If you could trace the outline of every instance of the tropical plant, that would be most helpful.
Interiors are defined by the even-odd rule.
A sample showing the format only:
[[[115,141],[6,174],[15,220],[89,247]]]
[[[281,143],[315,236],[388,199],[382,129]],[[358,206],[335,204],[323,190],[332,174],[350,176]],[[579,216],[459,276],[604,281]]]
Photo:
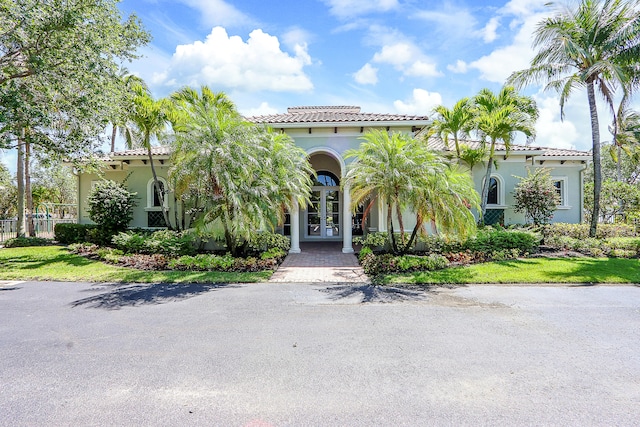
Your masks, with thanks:
[[[625,222],[630,219],[635,219],[640,218],[640,187],[636,184],[630,184],[611,179],[603,180],[602,187],[600,205],[600,213],[602,218],[606,223],[613,222]],[[592,190],[593,183],[590,182],[585,184],[585,199],[584,204],[588,214],[593,205],[593,193],[589,190]]]
[[[136,193],[132,193],[127,190],[123,184],[108,180],[103,180],[96,183],[88,197],[88,211],[90,219],[106,231],[112,234],[125,230],[133,217],[133,209],[136,204]]]
[[[116,110],[111,119],[111,137],[110,152],[114,153],[118,129],[120,129],[122,133],[126,132],[126,126],[129,119],[130,111],[137,107],[135,103],[139,91],[135,88],[141,88],[148,93],[148,88],[143,79],[129,72],[126,68],[122,67],[118,75],[120,83],[122,87],[121,91],[117,94],[118,98],[118,102],[116,106]]]
[[[214,93],[204,85],[199,92],[190,88],[185,88],[171,96],[174,105],[173,124],[176,135],[170,175],[176,184],[176,193],[189,207],[188,213],[195,218],[195,226],[202,233],[210,233],[224,241],[228,249],[236,256],[245,251],[255,230],[272,230],[284,216],[284,209],[292,209],[295,201],[304,207],[308,201],[313,171],[306,158],[306,153],[294,144],[290,137],[244,122],[232,101],[223,93]],[[220,229],[223,236],[217,235]]]
[[[442,105],[435,107],[433,111],[436,116],[429,129],[427,136],[437,135],[444,143],[446,148],[449,149],[449,137],[452,137],[455,145],[456,154],[460,159],[461,153],[461,149],[459,141],[460,137],[468,136],[469,132],[472,128],[473,118],[473,110],[469,98],[462,98],[450,109]]]
[[[476,148],[471,147],[465,144],[460,144],[460,152],[459,159],[468,166],[470,171],[473,171],[474,166],[477,164],[481,164],[487,160],[487,152],[486,147],[481,146]]]
[[[478,198],[469,174],[449,165],[443,157],[427,148],[408,135],[400,133],[389,134],[379,130],[373,130],[364,134],[360,148],[346,151],[345,158],[353,158],[342,185],[351,189],[352,209],[368,200],[368,210],[379,197],[387,207],[386,214],[388,245],[395,254],[403,254],[412,248],[418,233],[422,230],[425,223],[430,222],[441,232],[466,235],[475,231],[474,220],[469,208],[478,206]],[[416,214],[416,224],[409,238],[406,238],[403,213],[407,208]],[[399,242],[394,233],[394,214],[399,226]]]
[[[559,195],[550,174],[549,170],[545,168],[538,168],[532,173],[529,169],[527,177],[519,177],[520,181],[516,186],[514,191],[515,207],[515,212],[524,212],[527,219],[531,220],[535,226],[547,224],[552,217],[559,203]]]
[[[600,134],[596,104],[596,87],[613,112],[613,91],[618,83],[627,92],[635,81],[630,72],[640,55],[640,12],[637,0],[583,0],[574,7],[564,6],[558,8],[555,15],[541,21],[536,29],[533,46],[539,50],[532,60],[530,69],[516,72],[510,76],[508,82],[519,87],[534,83],[544,83],[546,90],[552,89],[560,93],[560,108],[563,116],[565,102],[576,88],[586,88],[590,112],[594,174],[593,199],[591,218],[590,236],[595,237],[600,211],[600,195],[602,183],[601,170]]]
[[[623,161],[623,151],[627,160],[632,163],[638,163],[639,158],[638,153],[640,150],[640,113],[629,108],[628,103],[628,98],[624,96],[617,111],[615,123],[609,129],[613,136],[613,141],[609,148],[609,153],[611,157],[616,164],[616,178],[619,183],[623,181],[622,165]]]
[[[517,132],[522,132],[528,139],[535,138],[535,123],[538,117],[538,111],[535,102],[532,98],[519,95],[513,87],[505,86],[496,94],[488,89],[482,89],[473,99],[475,114],[475,126],[484,146],[489,145],[487,156],[487,166],[481,194],[481,222],[485,217],[492,168],[494,164],[494,155],[496,143],[502,141],[508,154],[513,140]]]
[[[154,182],[154,190],[158,197],[166,226],[171,229],[172,227],[165,204],[166,194],[169,189],[162,187],[156,172],[153,156],[152,149],[154,141],[162,141],[166,136],[166,128],[169,123],[169,101],[165,99],[154,100],[146,87],[139,85],[133,85],[132,89],[135,95],[133,99],[133,104],[128,116],[127,122],[122,129],[128,148],[139,147],[146,149]]]

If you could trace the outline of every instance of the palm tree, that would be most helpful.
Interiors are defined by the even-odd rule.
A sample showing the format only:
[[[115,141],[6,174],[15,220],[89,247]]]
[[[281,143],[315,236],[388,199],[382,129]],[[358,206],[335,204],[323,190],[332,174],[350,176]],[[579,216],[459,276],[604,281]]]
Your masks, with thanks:
[[[351,187],[352,209],[368,200],[370,205],[379,197],[387,206],[387,217],[388,243],[393,253],[406,253],[414,244],[416,235],[422,228],[425,221],[432,221],[441,226],[444,232],[461,232],[476,228],[469,207],[476,205],[477,197],[468,173],[463,173],[458,169],[450,168],[445,159],[408,135],[399,133],[390,134],[379,130],[374,130],[364,134],[360,148],[346,151],[345,158],[354,158],[343,181],[343,185]],[[408,241],[405,237],[403,213],[407,208],[416,213],[416,224]],[[400,242],[396,241],[393,225],[394,210],[400,230]]]
[[[529,138],[535,138],[535,123],[538,117],[538,111],[535,103],[532,98],[519,95],[512,86],[504,86],[497,95],[488,89],[481,90],[473,99],[476,112],[475,124],[478,134],[482,137],[483,146],[489,143],[487,162],[487,167],[481,193],[481,215],[483,220],[486,213],[487,200],[492,169],[494,162],[495,145],[499,141],[503,143],[507,152],[510,150],[511,144],[517,132],[521,132]]]
[[[613,95],[616,84],[627,87],[630,82],[629,64],[635,64],[640,56],[640,12],[638,8],[639,0],[583,0],[574,8],[565,7],[558,9],[555,16],[547,18],[540,22],[536,30],[533,46],[539,50],[532,61],[529,69],[519,71],[511,75],[508,82],[519,87],[534,83],[544,83],[546,89],[556,90],[560,95],[560,107],[563,116],[565,102],[576,88],[586,87],[590,112],[594,174],[594,199],[589,236],[595,237],[599,215],[600,195],[602,177],[601,170],[600,136],[595,92],[596,87],[613,112]]]
[[[126,124],[123,131],[128,149],[137,146],[146,149],[151,169],[154,182],[154,189],[158,197],[166,226],[172,229],[167,210],[164,208],[167,188],[163,189],[156,173],[152,151],[152,142],[163,140],[166,134],[166,128],[169,122],[169,106],[167,100],[154,100],[149,92],[145,87],[138,85],[133,85],[133,91],[135,95],[133,102],[133,107],[129,112]]]
[[[616,118],[613,124],[609,129],[613,136],[613,141],[609,148],[609,152],[613,160],[616,164],[617,181],[622,183],[622,152],[624,152],[631,161],[635,160],[634,152],[640,147],[640,113],[629,108],[628,103],[628,97],[624,96],[617,111]]]
[[[112,119],[111,124],[112,128],[110,150],[113,154],[115,150],[115,145],[118,129],[124,129],[128,120],[129,111],[135,107],[135,98],[136,94],[135,87],[140,87],[147,91],[149,90],[144,80],[137,76],[130,73],[125,67],[121,68],[118,76],[122,84],[122,86],[116,115]]]
[[[306,158],[306,153],[294,145],[290,137],[245,122],[234,105],[224,93],[214,93],[208,87],[202,86],[200,93],[188,87],[172,95],[174,105],[173,124],[176,135],[172,166],[170,173],[176,184],[176,192],[190,203],[197,217],[196,228],[214,232],[221,227],[227,248],[236,256],[242,252],[253,231],[272,228],[284,217],[284,209],[293,209],[294,199],[303,206],[308,202],[313,171]]]
[[[463,98],[456,103],[451,110],[442,105],[437,106],[433,111],[438,117],[433,121],[427,134],[427,138],[433,135],[437,135],[444,143],[446,148],[449,149],[449,137],[452,136],[455,144],[455,148],[457,157],[461,155],[459,140],[460,137],[468,136],[469,132],[472,128],[473,116],[473,112],[469,98]]]

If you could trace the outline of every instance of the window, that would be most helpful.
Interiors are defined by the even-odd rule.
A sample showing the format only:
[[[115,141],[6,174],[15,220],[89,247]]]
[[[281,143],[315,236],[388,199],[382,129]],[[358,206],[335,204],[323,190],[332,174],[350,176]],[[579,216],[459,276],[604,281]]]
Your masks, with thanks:
[[[157,191],[156,190],[153,178],[147,183],[147,209],[156,208],[156,210],[160,210],[161,206],[161,201]],[[165,209],[168,208],[167,186],[166,182],[163,178],[159,178],[159,182],[160,190],[164,195],[164,205]]]
[[[567,177],[553,177],[553,182],[557,193],[559,198],[558,207],[568,207],[566,198],[567,186]]]
[[[487,204],[495,204],[497,205],[499,200],[498,195],[498,181],[495,177],[491,177],[489,183],[489,188],[487,198]]]
[[[313,186],[339,186],[340,182],[336,175],[328,171],[319,171],[316,178],[312,178]]]

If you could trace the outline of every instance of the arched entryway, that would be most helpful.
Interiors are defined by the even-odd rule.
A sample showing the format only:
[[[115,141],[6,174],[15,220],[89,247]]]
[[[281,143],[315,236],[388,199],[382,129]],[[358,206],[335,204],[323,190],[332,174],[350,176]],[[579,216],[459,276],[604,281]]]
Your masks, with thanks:
[[[350,196],[347,189],[341,188],[341,181],[345,171],[345,164],[340,154],[329,148],[320,148],[309,151],[309,161],[317,175],[314,180],[310,197],[310,203],[305,209],[292,212],[291,219],[291,253],[300,252],[300,242],[319,242],[342,241],[342,251],[346,253],[353,253],[352,242],[351,213],[349,208],[350,202]]]

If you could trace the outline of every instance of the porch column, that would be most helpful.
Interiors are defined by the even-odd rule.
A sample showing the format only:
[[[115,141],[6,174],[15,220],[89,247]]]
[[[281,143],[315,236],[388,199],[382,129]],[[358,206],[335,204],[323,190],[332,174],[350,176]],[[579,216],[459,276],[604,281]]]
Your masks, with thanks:
[[[299,244],[300,242],[299,229],[300,231],[299,206],[297,200],[293,200],[293,209],[290,216],[291,222],[290,226],[291,228],[291,243],[289,253],[300,253],[301,251]]]
[[[350,188],[349,186],[345,185],[343,191],[343,244],[342,253],[353,253],[354,251],[352,244],[352,216],[350,206],[351,203]]]

